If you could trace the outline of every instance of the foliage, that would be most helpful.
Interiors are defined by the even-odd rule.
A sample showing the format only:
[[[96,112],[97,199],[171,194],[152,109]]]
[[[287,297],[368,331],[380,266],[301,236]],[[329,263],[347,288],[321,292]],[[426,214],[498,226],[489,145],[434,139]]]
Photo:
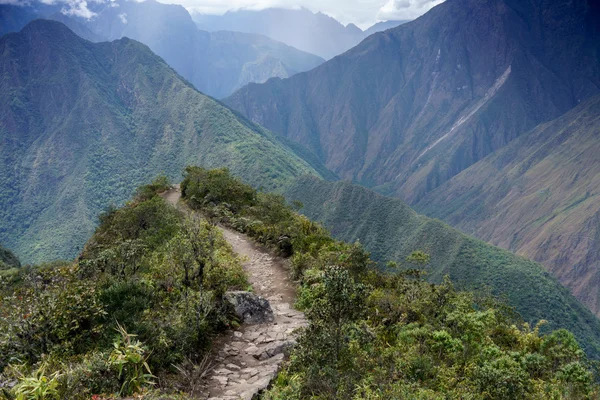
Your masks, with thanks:
[[[281,197],[255,192],[231,208],[228,199],[211,194],[210,188],[234,187],[239,184],[227,173],[212,175],[222,182],[198,183],[207,171],[189,169],[186,178],[185,196],[191,206],[197,208],[289,257],[293,273],[301,285],[297,306],[305,310],[309,323],[302,333],[289,363],[267,395],[266,399],[388,399],[395,398],[422,399],[490,399],[593,398],[599,394],[591,372],[591,366],[573,335],[564,329],[544,335],[541,321],[532,328],[511,309],[494,298],[457,290],[447,277],[438,284],[432,284],[420,279],[438,255],[415,248],[387,272],[380,272],[360,243],[349,244],[333,240],[322,227],[294,213]],[[203,197],[214,199],[208,203],[189,196],[198,187],[204,188]]]
[[[19,382],[13,389],[13,391],[16,396],[16,400],[42,400],[59,399],[58,384],[59,373],[57,371],[48,377],[45,373],[46,366],[42,365],[30,376],[24,376],[20,377]]]
[[[272,248],[284,256],[290,256],[299,251],[304,252],[315,238],[326,237],[326,232],[323,228],[304,217],[298,215],[288,206],[284,197],[276,194],[260,192],[234,178],[227,170],[215,170],[209,171],[199,167],[186,168],[186,174],[181,186],[183,196],[191,208],[200,210],[207,215],[253,237],[260,243]]]
[[[199,216],[182,214],[156,195],[167,187],[163,178],[137,191],[135,198],[124,207],[110,209],[100,216],[100,225],[75,263],[61,263],[20,269],[13,275],[0,277],[0,387],[23,376],[33,376],[30,371],[43,365],[45,377],[56,376],[52,384],[61,399],[88,399],[95,395],[110,397],[118,393],[125,396],[146,391],[156,382],[161,390],[174,390],[175,380],[167,377],[177,372],[174,366],[186,360],[195,363],[205,358],[214,335],[229,326],[232,318],[221,300],[225,291],[246,288],[248,284],[239,260],[216,227]],[[115,330],[120,334],[115,342]]]
[[[461,289],[475,292],[488,291],[495,296],[500,296],[532,325],[543,319],[549,321],[542,329],[546,333],[556,329],[564,328],[574,333],[588,355],[597,360],[600,356],[600,321],[591,313],[539,264],[515,255],[510,252],[469,237],[441,222],[419,215],[400,200],[379,195],[371,190],[344,182],[331,183],[308,177],[297,180],[286,192],[286,197],[301,201],[304,205],[302,212],[313,220],[320,221],[340,240],[351,241],[359,240],[378,262],[394,261],[400,266],[401,270],[419,268],[426,273],[427,280],[433,283],[441,283],[446,274]],[[424,268],[407,259],[416,249],[430,255]]]
[[[152,199],[153,197],[170,189],[171,187],[168,176],[160,176],[155,178],[152,183],[139,187],[136,191],[135,200],[139,202],[143,202]]]
[[[139,392],[146,386],[155,384],[152,380],[154,377],[147,362],[147,351],[139,341],[135,339],[136,335],[128,334],[122,326],[117,323],[117,330],[120,336],[113,344],[114,347],[107,364],[118,371],[118,377],[122,382],[121,388],[119,394],[122,395],[131,395]]]

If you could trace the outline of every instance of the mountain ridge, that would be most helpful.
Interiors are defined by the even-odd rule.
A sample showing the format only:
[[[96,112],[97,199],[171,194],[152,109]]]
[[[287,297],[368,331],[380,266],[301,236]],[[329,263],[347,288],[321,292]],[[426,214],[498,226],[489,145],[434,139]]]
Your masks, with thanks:
[[[262,34],[289,45],[316,55],[328,60],[347,51],[371,34],[385,29],[394,27],[406,21],[389,21],[376,24],[364,31],[352,23],[345,26],[333,18],[320,12],[315,13],[303,7],[298,10],[279,8],[267,8],[262,10],[235,10],[229,11],[222,15],[193,14],[193,19],[201,29],[209,31],[229,30]]]
[[[146,44],[199,90],[216,98],[221,98],[232,93],[236,89],[250,82],[263,82],[272,77],[288,77],[298,72],[309,70],[325,61],[321,58],[263,36],[239,33],[212,33],[201,31],[197,28],[187,10],[179,5],[163,4],[153,0],[143,2],[117,1],[106,3],[90,3],[89,8],[96,14],[93,18],[87,19],[64,15],[59,11],[43,9],[39,10],[29,6],[0,6],[0,11],[5,10],[0,16],[0,24],[16,19],[15,23],[7,24],[7,30],[19,30],[28,22],[37,18],[55,19],[63,23],[80,36],[95,42],[116,40],[126,36]]]
[[[272,188],[283,184],[290,176],[317,172],[269,132],[241,118],[217,102],[197,91],[145,45],[127,38],[95,44],[80,38],[61,23],[36,19],[19,33],[12,33],[0,38],[0,70],[12,77],[0,83],[0,128],[2,144],[0,154],[1,215],[0,240],[27,262],[74,257],[95,226],[96,214],[111,204],[125,201],[138,184],[161,172],[175,179],[187,164],[228,167],[254,185]]]
[[[600,90],[600,55],[596,14],[586,0],[579,0],[571,7],[564,1],[529,0],[524,4],[500,0],[448,0],[416,20],[387,31],[372,35],[355,48],[308,72],[283,80],[274,79],[262,85],[251,84],[233,94],[224,102],[252,120],[307,147],[331,170],[342,177],[414,203],[428,192],[487,155],[497,150],[540,123],[557,117]],[[483,34],[484,25],[494,33]],[[563,18],[566,11],[571,18]]]

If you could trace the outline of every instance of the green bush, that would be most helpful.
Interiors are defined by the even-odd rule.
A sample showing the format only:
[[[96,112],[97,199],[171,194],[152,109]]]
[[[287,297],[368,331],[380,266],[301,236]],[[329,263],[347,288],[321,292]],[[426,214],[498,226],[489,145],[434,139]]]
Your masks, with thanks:
[[[561,330],[548,335],[541,334],[542,322],[532,329],[513,310],[494,297],[458,291],[448,278],[441,278],[441,284],[428,283],[422,279],[441,255],[438,248],[407,252],[402,262],[389,264],[386,272],[381,272],[360,243],[350,244],[334,241],[322,227],[296,214],[281,196],[257,193],[231,207],[221,191],[223,187],[237,187],[227,173],[212,174],[208,183],[204,181],[207,171],[188,170],[184,195],[189,204],[290,258],[293,277],[302,284],[296,306],[305,309],[309,324],[301,335],[289,363],[265,398],[278,399],[489,399],[596,398],[598,390],[591,377],[590,365],[572,334]],[[442,247],[454,248],[454,242],[441,235],[435,238]],[[442,232],[429,225],[431,235]]]
[[[66,399],[88,399],[95,395],[109,398],[116,394],[131,395],[148,390],[157,379],[152,378],[150,370],[162,377],[163,389],[169,389],[176,366],[185,359],[194,362],[204,359],[214,336],[231,325],[232,320],[221,298],[226,290],[246,288],[248,284],[239,259],[214,225],[197,216],[185,216],[158,196],[168,185],[163,179],[158,179],[150,185],[139,189],[135,199],[120,209],[109,209],[100,218],[100,225],[75,263],[62,263],[21,269],[0,279],[0,387],[23,376],[29,377],[27,389],[43,385],[45,380],[31,372],[44,363],[44,376],[53,378],[51,387],[45,395]],[[114,341],[115,329],[120,331],[120,340]]]

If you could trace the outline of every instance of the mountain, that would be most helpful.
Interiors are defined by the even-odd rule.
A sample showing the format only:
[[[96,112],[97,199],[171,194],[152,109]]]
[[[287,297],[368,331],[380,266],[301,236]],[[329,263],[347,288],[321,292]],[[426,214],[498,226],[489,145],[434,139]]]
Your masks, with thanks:
[[[107,41],[108,38],[93,32],[85,25],[85,22],[81,22],[74,18],[67,16],[60,12],[55,13],[50,15],[44,18],[47,19],[52,20],[60,22],[69,28],[69,29],[82,38],[92,42],[98,42]]]
[[[559,118],[539,126],[513,141],[507,146],[478,162],[425,196],[415,207],[420,211],[441,219],[479,238],[541,262],[586,305],[596,314],[600,313],[600,96],[594,96]]]
[[[53,2],[48,3],[35,2],[25,2],[13,4],[0,4],[0,36],[13,32],[18,32],[24,28],[29,22],[39,18],[56,20],[64,24],[75,33],[83,38],[94,42],[105,41],[106,39],[92,32],[85,25],[85,20],[78,21],[75,17],[68,16],[62,13],[63,5]]]
[[[367,37],[375,33],[384,31],[390,29],[394,28],[411,21],[405,20],[392,20],[386,21],[379,22],[375,24],[366,30],[364,32],[364,36]]]
[[[119,204],[128,198],[137,185],[161,173],[177,180],[186,165],[226,166],[252,184],[269,188],[280,186],[292,177],[316,171],[271,133],[240,117],[219,103],[197,91],[146,46],[127,38],[108,43],[92,43],[77,36],[62,24],[54,21],[35,20],[19,32],[0,37],[0,72],[5,78],[0,83],[0,243],[14,250],[25,263],[74,257],[93,231],[98,213],[111,204]]]
[[[556,118],[600,91],[600,6],[592,0],[448,0],[414,21],[369,37],[353,49],[308,72],[286,79],[273,79],[263,85],[249,84],[224,101],[253,121],[304,146],[312,152],[331,170],[341,177],[401,198],[413,205],[427,193],[491,153],[498,150],[539,124]]]
[[[163,4],[153,0],[143,2],[125,1],[114,3],[102,4],[97,16],[88,23],[91,30],[111,40],[128,37],[146,44],[180,74],[204,93],[217,98],[223,98],[249,82],[263,82],[272,77],[287,78],[298,72],[309,70],[321,64],[324,60],[314,55],[306,53],[263,36],[224,32],[210,33],[198,29],[186,9],[181,6]]]
[[[589,354],[596,358],[600,355],[600,321],[553,277],[538,264],[463,234],[441,222],[418,214],[399,199],[385,197],[363,187],[344,182],[329,183],[312,177],[301,177],[285,191],[286,198],[303,202],[302,213],[312,219],[322,222],[337,239],[351,242],[359,240],[377,261],[393,260],[402,264],[413,251],[423,250],[432,257],[426,269],[428,281],[441,282],[446,275],[460,287],[469,290],[489,287],[493,294],[503,297],[530,323],[537,323],[540,319],[548,320],[548,329],[566,328],[574,332]]]
[[[321,13],[314,13],[305,8],[295,9],[268,8],[260,11],[246,10],[230,11],[221,16],[213,15],[194,14],[193,18],[201,29],[209,31],[216,31],[223,30],[245,32],[264,35],[309,53],[315,54],[325,59],[330,59],[348,50],[358,44],[365,36],[364,32],[355,25],[351,24],[345,26],[333,18]]]
[[[60,11],[46,7],[39,9],[28,6],[0,6],[0,26],[6,25],[5,33],[18,31],[35,18],[53,19],[63,23],[81,37],[94,42],[119,39],[126,36],[147,45],[200,91],[217,98],[225,97],[251,81],[261,83],[272,77],[287,78],[299,72],[310,70],[325,61],[321,58],[301,51],[263,36],[249,34],[226,32],[210,33],[198,30],[187,11],[182,6],[162,4],[152,0],[142,2],[128,1],[94,2],[88,6],[96,15],[90,19],[64,16]]]

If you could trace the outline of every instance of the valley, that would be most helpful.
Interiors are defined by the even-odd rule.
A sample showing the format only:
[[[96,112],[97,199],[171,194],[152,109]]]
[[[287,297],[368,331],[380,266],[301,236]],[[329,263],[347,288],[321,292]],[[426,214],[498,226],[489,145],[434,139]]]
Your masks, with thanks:
[[[600,353],[600,5],[591,0],[453,0],[365,2],[359,0],[258,4],[245,0],[136,1],[35,0],[0,3],[0,400],[215,399],[318,400],[459,399],[488,400],[599,399],[597,364]]]

